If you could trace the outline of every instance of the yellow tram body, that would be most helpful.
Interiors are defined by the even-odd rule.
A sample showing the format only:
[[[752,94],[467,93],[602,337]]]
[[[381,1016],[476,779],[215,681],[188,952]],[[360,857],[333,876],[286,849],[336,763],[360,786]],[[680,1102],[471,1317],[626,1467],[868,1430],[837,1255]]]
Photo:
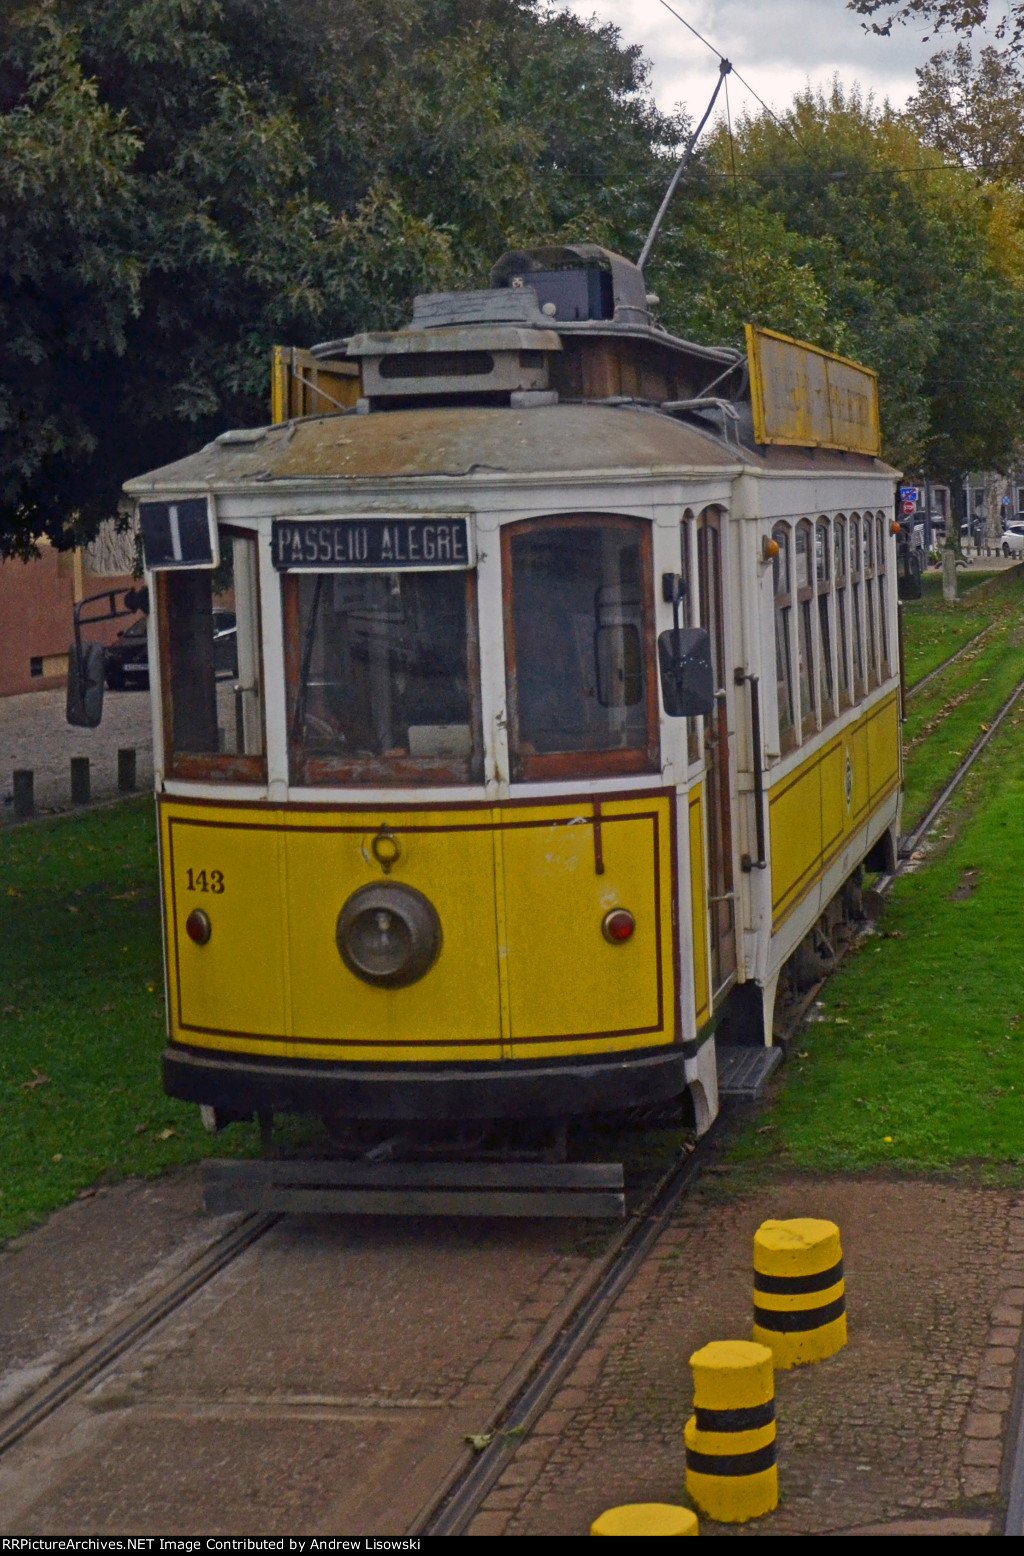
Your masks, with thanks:
[[[652,322],[641,272],[620,257],[586,245],[505,256],[488,291],[418,299],[410,328],[274,355],[274,425],[226,433],[192,457],[128,483],[141,515],[151,599],[150,640],[168,1012],[165,1086],[224,1119],[296,1110],[346,1119],[557,1118],[690,1094],[700,1129],[715,1116],[723,1051],[771,1049],[776,986],[790,956],[826,925],[829,905],[869,854],[892,854],[898,839],[901,767],[891,470],[878,459],[874,378],[853,364],[755,330],[743,356],[676,340]]]
[[[160,808],[171,1038],[192,1048],[322,1060],[462,1062],[620,1052],[674,1042],[677,1036],[673,919],[674,883],[673,808],[667,795],[657,792],[602,803],[597,821],[604,872],[596,874],[593,806],[540,801],[505,807],[319,811],[233,807],[165,800]],[[383,823],[401,848],[388,879],[407,881],[432,899],[444,926],[444,952],[431,976],[405,989],[374,989],[352,974],[333,950],[338,904],[382,874],[371,850]],[[209,897],[188,885],[217,870],[225,883],[215,902],[216,932],[207,947],[193,944],[183,932],[184,906]],[[592,933],[605,913],[625,903],[636,913],[638,932],[622,947]]]

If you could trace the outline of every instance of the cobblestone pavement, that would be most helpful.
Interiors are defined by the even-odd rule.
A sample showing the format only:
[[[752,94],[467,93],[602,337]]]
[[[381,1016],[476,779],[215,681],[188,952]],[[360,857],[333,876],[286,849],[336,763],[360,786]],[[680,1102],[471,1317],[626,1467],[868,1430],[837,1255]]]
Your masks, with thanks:
[[[135,747],[137,754],[137,789],[144,792],[152,785],[152,732],[149,694],[137,691],[106,693],[102,724],[95,730],[69,726],[65,719],[65,690],[59,689],[0,698],[0,825],[13,821],[12,793],[14,768],[30,768],[35,772],[34,789],[37,812],[58,811],[70,808],[70,758],[84,756],[89,757],[92,800],[109,799],[117,794],[117,752],[120,747]]]
[[[607,1319],[596,1339],[489,1496],[467,1532],[480,1535],[584,1535],[600,1510],[629,1501],[684,1501],[683,1425],[692,1401],[689,1355],[712,1338],[749,1337],[751,1317],[751,1244],[756,1225],[771,1216],[817,1215],[839,1223],[844,1247],[850,1335],[847,1349],[825,1362],[776,1374],[781,1507],[772,1515],[742,1528],[744,1534],[786,1535],[859,1531],[987,1533],[999,1528],[1000,1478],[1024,1303],[1024,1197],[998,1190],[931,1183],[858,1180],[793,1180],[734,1195],[712,1178],[686,1202]],[[733,1533],[740,1529],[702,1523],[702,1533]]]

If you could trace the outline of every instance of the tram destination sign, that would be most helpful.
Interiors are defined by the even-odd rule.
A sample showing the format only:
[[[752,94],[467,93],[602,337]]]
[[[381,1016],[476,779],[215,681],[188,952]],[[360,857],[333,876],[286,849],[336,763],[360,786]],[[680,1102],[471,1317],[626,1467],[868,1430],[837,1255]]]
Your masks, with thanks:
[[[304,518],[273,521],[272,530],[272,552],[275,568],[286,571],[353,571],[444,570],[465,569],[473,566],[472,537],[468,516],[448,516],[413,517]]]

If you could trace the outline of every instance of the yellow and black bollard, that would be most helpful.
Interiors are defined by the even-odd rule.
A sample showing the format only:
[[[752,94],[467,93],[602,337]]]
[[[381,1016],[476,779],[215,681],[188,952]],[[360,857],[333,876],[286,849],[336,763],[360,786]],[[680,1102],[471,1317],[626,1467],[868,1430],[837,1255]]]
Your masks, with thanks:
[[[692,1511],[678,1506],[656,1503],[641,1503],[624,1505],[607,1510],[593,1522],[590,1532],[592,1536],[600,1536],[695,1535],[699,1534],[698,1519]]]
[[[847,1337],[843,1260],[838,1227],[832,1222],[807,1217],[783,1221],[769,1220],[763,1223],[754,1236],[754,1339],[771,1347],[776,1367],[785,1368],[826,1358],[844,1347]]]
[[[694,1381],[694,1414],[686,1423],[684,1434],[686,1454],[686,1489],[696,1506],[717,1522],[739,1523],[774,1510],[778,1500],[772,1351],[764,1345],[745,1341],[720,1341],[709,1343],[690,1357]]]

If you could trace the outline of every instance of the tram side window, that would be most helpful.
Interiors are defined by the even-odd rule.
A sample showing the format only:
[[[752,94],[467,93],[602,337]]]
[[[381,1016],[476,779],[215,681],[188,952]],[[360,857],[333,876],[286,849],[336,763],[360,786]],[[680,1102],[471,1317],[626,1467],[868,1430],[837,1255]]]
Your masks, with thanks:
[[[815,716],[813,637],[812,611],[813,607],[813,588],[811,574],[811,530],[808,522],[801,522],[795,530],[795,565],[798,608],[798,674],[802,727],[805,735],[815,728]]]
[[[638,771],[657,764],[657,688],[652,670],[653,634],[649,603],[651,590],[648,527],[638,521],[571,519],[539,521],[506,533],[505,573],[512,589],[505,613],[513,764],[517,778],[555,776],[563,772]]]
[[[772,532],[779,549],[773,561],[776,674],[780,745],[781,750],[787,750],[795,744],[792,673],[789,628],[792,605],[789,531],[787,526],[779,525]]]
[[[221,562],[215,570],[184,570],[159,574],[159,612],[164,693],[166,768],[173,777],[261,777],[264,771],[264,740],[256,538],[220,531]]]
[[[866,685],[861,612],[862,598],[861,559],[861,531],[859,514],[852,514],[848,526],[850,544],[849,551],[853,655],[853,700],[857,701],[863,695]]]
[[[868,680],[870,686],[878,683],[878,660],[875,625],[874,528],[873,517],[869,515],[863,519],[866,622],[866,649]]]
[[[876,529],[876,573],[878,597],[879,628],[882,669],[887,676],[891,671],[889,644],[886,563],[886,552],[887,538],[885,516],[879,512],[875,517]]]
[[[831,558],[829,529],[827,521],[821,520],[815,527],[815,578],[818,606],[820,650],[819,675],[819,690],[822,722],[832,719],[834,713],[832,682],[832,666],[833,662],[830,608]]]
[[[848,614],[846,523],[844,518],[838,516],[834,523],[834,549],[836,608],[836,660],[837,682],[840,706],[847,706],[850,701],[849,653],[848,642]]]
[[[289,734],[294,778],[301,783],[450,780],[471,781],[481,766],[470,662],[475,676],[475,643],[471,654],[475,596],[470,573],[462,571],[300,574],[286,579],[285,603],[289,652]]]

